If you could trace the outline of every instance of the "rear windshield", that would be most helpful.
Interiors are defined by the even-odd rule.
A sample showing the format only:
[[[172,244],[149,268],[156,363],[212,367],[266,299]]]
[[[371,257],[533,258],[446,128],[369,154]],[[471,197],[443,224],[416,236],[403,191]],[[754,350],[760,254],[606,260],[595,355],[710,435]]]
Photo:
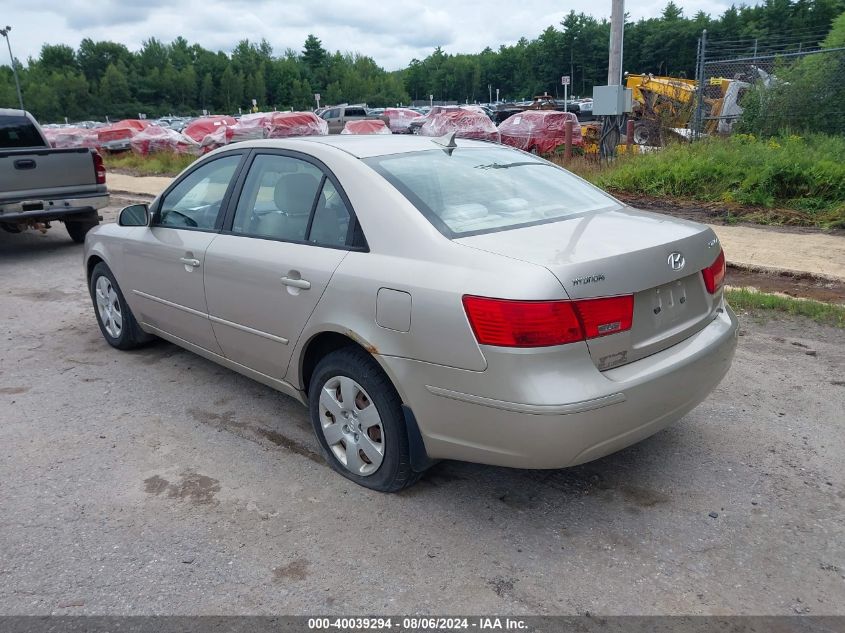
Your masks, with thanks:
[[[484,148],[458,148],[450,154],[441,149],[365,159],[367,163],[394,186],[446,236],[452,238],[497,231],[556,221],[575,214],[620,206],[613,198],[562,169],[523,153],[501,147]]]
[[[45,147],[45,142],[36,128],[28,118],[23,116],[0,116],[0,148],[12,148]]]

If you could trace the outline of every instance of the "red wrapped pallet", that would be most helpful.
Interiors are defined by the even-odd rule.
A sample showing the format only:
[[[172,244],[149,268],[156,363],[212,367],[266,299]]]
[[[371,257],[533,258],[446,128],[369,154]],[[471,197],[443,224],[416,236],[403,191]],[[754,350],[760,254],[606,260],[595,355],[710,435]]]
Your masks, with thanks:
[[[277,112],[261,112],[244,115],[234,125],[230,127],[227,136],[227,142],[236,142],[248,140],[254,140],[266,138],[272,118]]]
[[[407,108],[386,108],[383,113],[389,118],[389,128],[391,132],[395,134],[400,133],[410,133],[409,126],[411,121],[420,117],[420,113]]]
[[[187,125],[183,131],[185,135],[200,143],[210,134],[217,131],[222,126],[233,126],[238,122],[232,116],[215,115],[198,118],[192,121]]]
[[[63,128],[48,128],[44,129],[45,137],[52,147],[57,149],[84,148],[94,148],[98,147],[97,130],[74,127],[65,127]]]
[[[98,142],[98,146],[103,149],[114,151],[129,149],[130,141],[136,134],[150,125],[150,123],[146,121],[135,119],[127,119],[96,129]]]
[[[137,133],[130,141],[131,148],[136,154],[147,155],[157,152],[169,152],[181,154],[199,155],[200,147],[196,141],[172,129],[162,127],[155,125],[151,125],[144,130]]]
[[[312,112],[275,112],[271,117],[267,134],[267,138],[283,138],[297,136],[320,136],[328,134],[328,123]]]
[[[502,143],[527,151],[542,154],[546,154],[554,152],[556,148],[565,144],[565,128],[567,120],[573,122],[572,140],[573,146],[583,146],[583,139],[580,125],[574,113],[549,110],[528,110],[511,116],[499,125]]]
[[[387,126],[383,120],[377,119],[363,119],[361,120],[354,120],[346,122],[341,134],[352,135],[362,135],[391,134],[391,130]]]
[[[419,134],[425,136],[438,137],[449,133],[456,132],[457,137],[499,142],[500,138],[499,131],[488,116],[479,109],[454,108],[456,109],[446,109],[429,116],[420,128]]]

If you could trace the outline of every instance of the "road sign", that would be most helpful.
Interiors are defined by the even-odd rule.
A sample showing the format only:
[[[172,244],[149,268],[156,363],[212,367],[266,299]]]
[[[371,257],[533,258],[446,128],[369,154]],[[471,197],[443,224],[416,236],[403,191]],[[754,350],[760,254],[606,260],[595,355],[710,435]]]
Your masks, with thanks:
[[[321,99],[321,95],[320,93],[316,93],[315,92],[314,97],[316,101],[320,101]]]
[[[566,86],[570,85],[570,76],[566,75],[565,76],[561,76],[561,85]]]

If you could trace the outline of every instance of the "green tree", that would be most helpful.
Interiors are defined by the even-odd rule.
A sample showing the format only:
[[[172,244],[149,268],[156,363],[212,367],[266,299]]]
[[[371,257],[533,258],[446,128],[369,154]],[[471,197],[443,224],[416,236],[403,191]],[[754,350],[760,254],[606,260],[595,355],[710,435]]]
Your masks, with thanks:
[[[223,107],[227,113],[233,113],[237,108],[242,107],[244,91],[244,82],[243,75],[239,72],[235,72],[232,65],[228,65],[221,76],[220,88],[223,98]]]
[[[199,102],[201,109],[208,110],[212,109],[212,102],[215,90],[213,79],[211,73],[206,73],[201,84],[199,95]]]
[[[131,99],[129,86],[124,69],[114,64],[109,64],[106,69],[100,83],[100,89],[99,93],[102,104],[106,111],[114,111],[125,114]]]

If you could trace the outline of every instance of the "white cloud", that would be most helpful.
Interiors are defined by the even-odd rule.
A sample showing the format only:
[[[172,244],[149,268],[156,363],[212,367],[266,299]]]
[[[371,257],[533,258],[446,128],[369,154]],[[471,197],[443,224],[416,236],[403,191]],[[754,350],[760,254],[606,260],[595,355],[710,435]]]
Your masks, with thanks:
[[[11,39],[14,54],[21,59],[37,56],[43,43],[66,43],[76,48],[84,37],[122,42],[134,51],[150,36],[169,41],[180,35],[209,49],[229,51],[242,39],[268,39],[278,55],[289,47],[300,51],[308,33],[316,33],[328,50],[355,51],[371,56],[386,69],[403,68],[413,57],[424,58],[438,45],[449,53],[474,52],[516,42],[521,37],[534,38],[548,25],[557,25],[570,9],[607,18],[610,10],[610,0],[598,4],[585,0],[571,0],[565,3],[543,0],[427,0],[420,2],[362,2],[358,0],[336,0],[327,3],[304,0],[111,0],[105,3],[88,0],[35,0],[25,3],[3,0],[0,4],[15,3],[14,11],[0,11],[12,25]],[[688,17],[700,10],[716,15],[730,6],[732,0],[678,0]],[[667,0],[649,0],[628,4],[626,11],[635,19],[659,15]],[[2,50],[0,63],[8,63]]]

